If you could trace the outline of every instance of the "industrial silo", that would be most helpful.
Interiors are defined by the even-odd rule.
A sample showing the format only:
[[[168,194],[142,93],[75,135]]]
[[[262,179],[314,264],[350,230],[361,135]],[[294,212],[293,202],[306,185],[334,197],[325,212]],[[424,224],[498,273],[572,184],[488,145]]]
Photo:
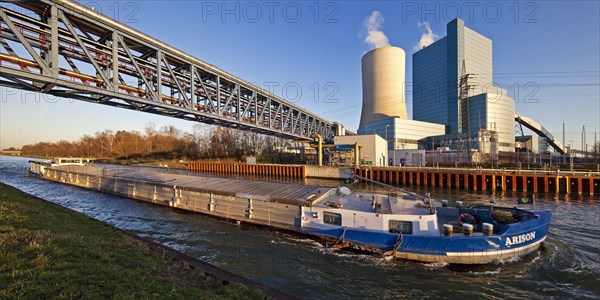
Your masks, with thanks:
[[[362,57],[362,83],[363,99],[361,119],[359,128],[363,128],[368,123],[392,117],[398,117],[402,119],[408,119],[405,100],[405,51],[399,47],[389,46],[373,49]]]

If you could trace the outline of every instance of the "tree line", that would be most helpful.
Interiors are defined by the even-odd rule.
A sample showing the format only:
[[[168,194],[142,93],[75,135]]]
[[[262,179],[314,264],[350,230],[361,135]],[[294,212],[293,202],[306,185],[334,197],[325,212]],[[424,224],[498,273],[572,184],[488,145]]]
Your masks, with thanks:
[[[26,145],[21,148],[21,155],[26,156],[57,157],[89,157],[107,159],[180,159],[194,160],[201,159],[244,161],[247,156],[258,156],[262,162],[285,163],[298,163],[300,159],[299,155],[286,150],[294,146],[289,140],[281,138],[217,126],[196,123],[191,132],[184,132],[173,126],[165,126],[157,129],[154,123],[147,123],[143,132],[121,130],[117,131],[109,130],[99,131],[92,135],[84,135],[75,141],[41,142],[34,144]]]

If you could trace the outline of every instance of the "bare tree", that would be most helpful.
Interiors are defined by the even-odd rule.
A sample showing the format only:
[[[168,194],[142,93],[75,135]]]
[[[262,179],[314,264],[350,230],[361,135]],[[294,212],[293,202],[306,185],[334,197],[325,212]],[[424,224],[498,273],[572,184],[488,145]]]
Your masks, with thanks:
[[[270,136],[218,126],[203,124],[195,124],[191,133],[185,133],[173,126],[165,126],[157,131],[155,123],[147,123],[143,133],[135,131],[117,131],[107,130],[96,132],[94,136],[84,135],[75,142],[61,141],[55,143],[41,142],[36,144],[22,146],[23,155],[56,156],[80,156],[104,158],[122,158],[143,157],[166,158],[170,159],[181,158],[200,159],[204,158],[221,159],[234,159],[239,161],[250,155],[263,156],[262,161],[279,162],[290,162],[295,160],[292,153],[287,153],[286,148],[290,145],[288,140]]]
[[[80,151],[81,149],[82,156],[90,157],[94,156],[92,154],[96,146],[96,139],[93,137],[89,135],[84,135],[84,136],[80,138],[78,142],[79,146]]]
[[[154,148],[153,141],[154,137],[156,134],[156,124],[152,122],[149,122],[145,124],[144,133],[145,131],[145,154],[149,154],[153,152],[153,146]]]
[[[115,142],[115,135],[112,130],[105,130],[101,132],[99,132],[96,134],[99,139],[100,143],[100,148],[103,150],[100,157],[104,157],[104,151],[105,151],[109,154],[113,154],[114,150]]]

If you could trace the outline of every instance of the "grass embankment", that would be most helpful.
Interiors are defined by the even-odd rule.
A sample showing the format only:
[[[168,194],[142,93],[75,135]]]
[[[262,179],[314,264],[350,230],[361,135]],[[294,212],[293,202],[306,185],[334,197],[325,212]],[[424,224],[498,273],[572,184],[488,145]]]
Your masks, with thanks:
[[[226,284],[191,266],[185,260],[175,259],[169,251],[150,246],[145,242],[107,225],[65,208],[39,199],[0,183],[0,298],[28,298],[37,299],[60,298],[154,298],[216,299],[247,298],[261,299],[265,297],[259,290],[252,290],[239,284]]]

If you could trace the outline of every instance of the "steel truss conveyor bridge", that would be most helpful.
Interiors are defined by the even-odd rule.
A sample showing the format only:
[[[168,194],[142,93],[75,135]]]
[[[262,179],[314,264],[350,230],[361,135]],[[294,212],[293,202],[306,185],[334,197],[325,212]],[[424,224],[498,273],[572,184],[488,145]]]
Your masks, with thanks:
[[[40,0],[36,1],[15,1],[0,8],[0,85],[95,103],[141,111],[188,120],[246,130],[288,138],[308,138],[313,134],[319,134],[327,140],[342,128],[339,124],[328,121],[262,89],[136,30],[75,2],[67,0]],[[22,46],[20,51],[13,50],[10,43]]]
[[[526,116],[517,114],[515,116],[515,120],[520,126],[524,126],[531,130],[539,136],[546,138],[548,144],[560,154],[567,154],[567,148],[546,129],[540,124],[534,120]],[[520,132],[523,132],[522,127]]]

